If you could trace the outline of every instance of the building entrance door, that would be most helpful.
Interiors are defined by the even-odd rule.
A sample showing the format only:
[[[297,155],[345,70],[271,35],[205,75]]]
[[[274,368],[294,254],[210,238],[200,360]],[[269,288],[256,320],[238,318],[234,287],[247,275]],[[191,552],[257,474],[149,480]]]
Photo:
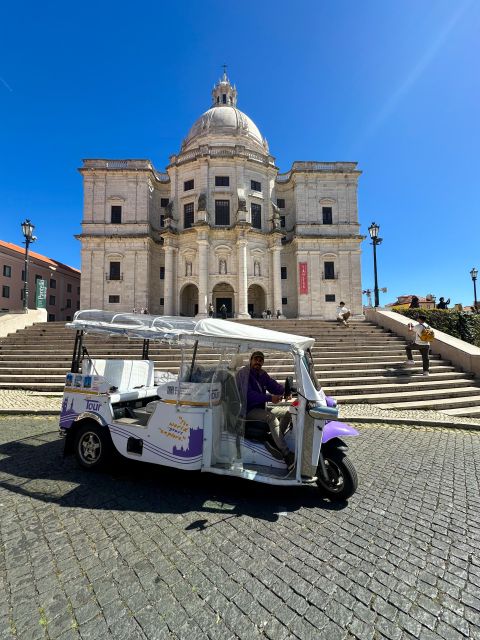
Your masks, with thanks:
[[[221,318],[221,314],[220,309],[224,304],[226,306],[227,310],[227,317],[232,317],[233,315],[232,310],[233,312],[233,308],[232,299],[230,298],[216,298],[216,316]]]

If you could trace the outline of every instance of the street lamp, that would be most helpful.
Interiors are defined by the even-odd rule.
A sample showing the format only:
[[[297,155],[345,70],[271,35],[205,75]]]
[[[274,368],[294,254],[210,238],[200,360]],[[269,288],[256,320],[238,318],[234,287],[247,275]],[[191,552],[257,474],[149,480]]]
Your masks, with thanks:
[[[374,265],[374,296],[375,302],[374,306],[377,307],[379,306],[379,291],[378,286],[377,267],[376,252],[376,248],[382,241],[382,239],[378,237],[380,227],[373,221],[371,225],[368,229],[369,234],[372,240],[373,247]]]
[[[474,306],[476,312],[477,310],[477,300],[476,287],[476,283],[478,272],[478,271],[474,266],[470,272],[471,277],[473,282],[474,292]]]
[[[33,231],[35,227],[30,221],[31,220],[27,219],[21,223],[22,231],[25,238],[25,255],[24,278],[24,284],[23,307],[24,312],[28,314],[28,267],[29,261],[28,259],[29,245],[37,239],[33,234]]]

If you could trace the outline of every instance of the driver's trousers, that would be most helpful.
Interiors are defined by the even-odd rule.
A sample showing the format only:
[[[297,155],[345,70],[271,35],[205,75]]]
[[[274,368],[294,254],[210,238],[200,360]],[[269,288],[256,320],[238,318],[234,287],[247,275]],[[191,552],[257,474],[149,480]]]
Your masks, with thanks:
[[[284,435],[289,428],[291,423],[291,416],[288,410],[288,407],[274,407],[270,410],[259,408],[254,408],[247,413],[246,418],[248,420],[262,421],[267,423],[271,434],[276,446],[284,456],[289,453],[289,449],[284,440]]]

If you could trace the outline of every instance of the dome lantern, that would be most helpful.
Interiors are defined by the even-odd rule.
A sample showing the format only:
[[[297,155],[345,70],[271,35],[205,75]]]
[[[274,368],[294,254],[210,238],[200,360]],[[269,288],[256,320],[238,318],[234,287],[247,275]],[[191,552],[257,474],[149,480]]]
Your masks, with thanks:
[[[212,91],[212,106],[227,106],[236,107],[237,101],[237,91],[235,85],[232,86],[226,72],[226,65],[224,65],[224,70],[222,78],[217,82]]]

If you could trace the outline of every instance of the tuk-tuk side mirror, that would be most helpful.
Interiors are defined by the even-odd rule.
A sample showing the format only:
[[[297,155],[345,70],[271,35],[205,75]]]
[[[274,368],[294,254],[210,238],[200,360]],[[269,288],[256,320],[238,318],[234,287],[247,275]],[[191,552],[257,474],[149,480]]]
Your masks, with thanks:
[[[285,388],[284,394],[285,398],[289,397],[298,390],[293,386],[293,376],[287,376],[285,380],[284,390]]]

